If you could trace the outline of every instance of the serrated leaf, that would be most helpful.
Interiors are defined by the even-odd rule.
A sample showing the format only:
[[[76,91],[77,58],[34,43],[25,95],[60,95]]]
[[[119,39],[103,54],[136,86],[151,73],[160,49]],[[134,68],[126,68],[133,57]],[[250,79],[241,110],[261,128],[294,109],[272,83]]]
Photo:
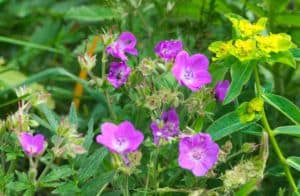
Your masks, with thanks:
[[[56,132],[58,128],[59,124],[53,111],[50,110],[46,104],[41,104],[39,107],[39,108],[43,113],[48,122],[51,127],[50,131]]]
[[[41,179],[41,183],[44,183],[56,181],[62,179],[64,179],[72,175],[73,174],[73,170],[68,165],[64,165],[64,166],[53,168],[52,171]]]
[[[80,190],[74,182],[68,182],[60,186],[51,192],[51,193],[55,194],[64,195],[76,195],[75,193],[79,192]]]
[[[236,62],[238,63],[234,63],[231,68],[231,73],[232,81],[224,101],[223,103],[224,105],[229,103],[237,97],[240,93],[245,83],[246,84],[247,83],[252,73],[253,69],[253,64],[250,62],[243,64]]]
[[[300,126],[281,126],[283,127],[278,127],[274,130],[274,134],[277,135],[282,134],[289,135],[293,136],[300,137]]]
[[[286,160],[287,164],[297,170],[300,171],[300,157],[292,156],[290,158],[289,156]]]
[[[206,132],[210,134],[214,141],[219,140],[226,136],[227,136],[233,133],[246,128],[250,126],[251,125],[255,124],[255,122],[249,123],[244,123],[240,122],[239,117],[236,112],[231,112],[227,114],[214,121],[212,125],[211,125],[207,128]]]
[[[79,170],[79,174],[78,178],[80,182],[84,182],[86,180],[90,177],[91,177],[98,172],[98,170],[101,165],[103,161],[103,160],[108,153],[108,150],[105,148],[101,148],[99,149],[98,149],[85,160],[82,161],[82,164]]]
[[[106,7],[98,6],[91,5],[93,6],[85,6],[73,7],[66,13],[65,18],[67,19],[74,20],[82,22],[97,22],[105,20],[110,20],[117,17],[116,13],[110,8]]]
[[[272,106],[283,114],[293,122],[296,124],[300,124],[300,110],[297,106],[287,99],[278,95],[270,94],[272,93],[266,93],[268,94],[263,94],[263,98],[264,98],[266,102]]]
[[[112,181],[115,174],[115,171],[110,171],[108,172],[102,173],[98,176],[90,180],[82,186],[82,194],[87,196],[92,195],[96,195],[98,191],[105,187],[107,183],[113,182]]]

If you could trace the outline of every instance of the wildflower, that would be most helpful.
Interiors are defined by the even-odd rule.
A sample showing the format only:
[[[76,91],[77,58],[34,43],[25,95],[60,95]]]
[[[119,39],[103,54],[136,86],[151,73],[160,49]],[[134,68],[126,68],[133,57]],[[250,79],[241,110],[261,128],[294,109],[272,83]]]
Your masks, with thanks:
[[[96,139],[98,143],[103,145],[109,149],[110,151],[124,155],[128,154],[128,153],[137,151],[137,150],[139,146],[142,142],[144,138],[144,135],[138,130],[136,130],[134,126],[128,121],[125,121],[118,125],[117,125],[107,122],[102,124],[101,127],[102,134],[98,135]]]
[[[34,136],[30,133],[28,132],[24,132],[20,134],[19,140],[21,145],[25,153],[30,156],[36,156],[41,155],[45,148],[45,139],[43,135],[41,134],[37,134]]]
[[[231,48],[232,48],[232,41],[225,41],[227,42],[221,41],[218,41],[214,42],[210,45],[208,49],[212,52],[216,54],[216,57],[213,57],[212,60],[215,61],[219,59],[225,58],[225,57],[229,56]]]
[[[264,106],[264,102],[262,98],[258,97],[253,99],[249,102],[248,107],[248,112],[253,112],[253,111],[257,112],[261,112],[262,111]]]
[[[92,56],[90,56],[86,53],[82,55],[79,55],[77,58],[79,64],[82,70],[83,69],[89,71],[93,69],[95,67],[96,63],[96,55]]]
[[[198,91],[202,86],[211,82],[212,80],[210,73],[208,72],[208,68],[209,62],[206,56],[202,54],[195,54],[191,56],[185,51],[181,51],[176,57],[175,62],[175,64],[172,69],[172,72],[175,77],[178,81],[180,85],[184,85],[186,86],[193,91]]]
[[[276,53],[282,51],[286,51],[293,47],[294,44],[292,43],[291,38],[289,35],[282,33],[278,34],[272,34],[268,36],[256,36],[256,39],[259,49],[266,53],[274,52]]]
[[[166,141],[168,141],[170,137],[172,137],[176,136],[179,132],[180,131],[179,126],[179,118],[177,114],[175,109],[170,109],[169,111],[162,113],[161,118],[161,120],[153,121],[150,126],[151,127],[154,138],[154,142],[157,146],[158,144],[160,139],[162,139]]]
[[[158,56],[166,61],[170,61],[174,60],[177,54],[183,50],[183,45],[181,41],[179,40],[163,40],[165,41],[160,41],[155,47],[155,52]]]
[[[193,136],[187,137],[185,137],[180,140],[179,147],[179,156],[178,160],[180,167],[184,168],[185,169],[191,170],[195,176],[204,176],[214,165],[217,161],[218,159],[219,149],[218,145],[214,142],[209,134],[204,133],[200,133],[198,134]]]
[[[128,53],[135,56],[139,53],[138,52],[136,48],[135,48],[137,41],[135,36],[130,32],[123,32],[115,42],[114,42],[106,48],[106,52],[116,58],[118,58],[124,61],[127,61],[128,59],[125,53]]]
[[[215,89],[215,93],[218,100],[222,102],[223,102],[225,98],[228,91],[229,85],[229,81],[227,80],[225,80],[221,82],[217,82]]]
[[[131,71],[130,67],[124,61],[122,62],[113,62],[110,64],[110,68],[109,73],[107,77],[107,80],[116,88],[118,88],[124,84],[127,80],[129,75],[130,75]]]
[[[252,59],[256,58],[256,55],[260,55],[256,52],[256,44],[255,40],[250,39],[246,40],[242,40],[238,39],[240,40],[236,40],[233,46],[234,46],[231,51],[231,54],[237,58],[241,61],[251,60]]]

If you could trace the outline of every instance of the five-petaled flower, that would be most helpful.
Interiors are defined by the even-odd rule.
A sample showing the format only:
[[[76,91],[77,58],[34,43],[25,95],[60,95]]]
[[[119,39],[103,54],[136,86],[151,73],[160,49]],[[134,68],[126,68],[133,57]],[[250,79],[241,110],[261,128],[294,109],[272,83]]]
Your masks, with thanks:
[[[129,75],[130,75],[131,71],[130,67],[126,64],[127,63],[123,61],[121,62],[113,62],[110,64],[110,68],[109,73],[107,77],[107,80],[116,88],[118,88],[124,84],[127,80]]]
[[[179,125],[179,118],[175,110],[176,109],[170,109],[169,111],[165,112],[163,112],[160,119],[152,122],[150,126],[151,127],[154,139],[154,143],[157,145],[159,144],[159,140],[161,139],[165,139],[163,140],[168,141],[170,137],[174,137],[175,136],[180,132]]]
[[[42,154],[45,148],[45,139],[43,135],[41,134],[36,134],[34,137],[31,133],[27,132],[23,132],[19,137],[19,140],[22,147],[25,153],[29,156],[38,156]]]
[[[190,90],[194,91],[198,91],[202,86],[211,82],[212,80],[210,73],[208,72],[208,68],[209,62],[206,56],[202,54],[195,54],[191,56],[185,51],[182,51],[176,55],[175,63],[172,69],[172,72],[174,76],[178,81],[180,85],[184,85],[188,87]]]
[[[229,86],[230,84],[228,80],[224,80],[224,81],[217,82],[215,89],[215,93],[216,97],[219,101],[223,102],[225,98],[228,91]]]
[[[209,134],[203,133],[199,133],[199,134],[192,136],[188,137],[184,137],[180,140],[179,147],[179,155],[178,162],[180,166],[181,167],[185,169],[191,170],[195,176],[203,176],[214,166],[218,159],[219,149],[218,145],[214,142]]]
[[[158,56],[166,61],[170,61],[174,60],[177,54],[183,50],[183,45],[181,41],[179,40],[162,40],[164,41],[160,41],[155,47],[155,52]]]
[[[137,151],[138,148],[142,142],[144,138],[144,135],[138,130],[136,130],[134,126],[128,121],[125,121],[117,125],[108,122],[104,123],[101,125],[101,129],[102,133],[101,134],[97,136],[96,141],[101,144],[108,148],[110,151],[121,154],[121,155],[125,155],[131,152]]]
[[[136,56],[138,53],[137,49],[135,48],[137,41],[135,36],[130,32],[123,32],[115,42],[114,42],[106,48],[106,52],[116,58],[118,58],[122,60],[123,61],[127,61],[128,59],[125,53],[128,53]]]

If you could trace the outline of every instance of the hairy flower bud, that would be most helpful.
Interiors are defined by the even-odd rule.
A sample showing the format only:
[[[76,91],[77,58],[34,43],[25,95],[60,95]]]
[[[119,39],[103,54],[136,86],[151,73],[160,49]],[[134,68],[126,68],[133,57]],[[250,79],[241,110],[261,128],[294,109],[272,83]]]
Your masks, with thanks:
[[[83,69],[89,71],[93,69],[95,67],[96,63],[96,55],[92,56],[93,57],[89,56],[86,52],[85,54],[81,55],[78,56],[78,62],[82,70]]]

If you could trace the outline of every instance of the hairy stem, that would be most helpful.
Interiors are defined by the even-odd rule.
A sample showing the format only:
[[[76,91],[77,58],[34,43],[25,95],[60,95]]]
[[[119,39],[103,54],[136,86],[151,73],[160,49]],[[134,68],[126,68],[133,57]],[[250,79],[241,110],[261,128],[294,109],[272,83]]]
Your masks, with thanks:
[[[275,152],[280,162],[284,168],[285,173],[288,181],[293,190],[293,191],[298,193],[298,190],[296,184],[292,175],[289,167],[287,163],[286,159],[283,154],[280,148],[272,130],[268,122],[266,114],[264,109],[263,107],[261,121],[264,128],[268,134],[269,137]],[[255,82],[256,86],[257,96],[260,97],[262,96],[262,91],[260,82],[258,69],[256,65],[255,64],[254,70]]]

